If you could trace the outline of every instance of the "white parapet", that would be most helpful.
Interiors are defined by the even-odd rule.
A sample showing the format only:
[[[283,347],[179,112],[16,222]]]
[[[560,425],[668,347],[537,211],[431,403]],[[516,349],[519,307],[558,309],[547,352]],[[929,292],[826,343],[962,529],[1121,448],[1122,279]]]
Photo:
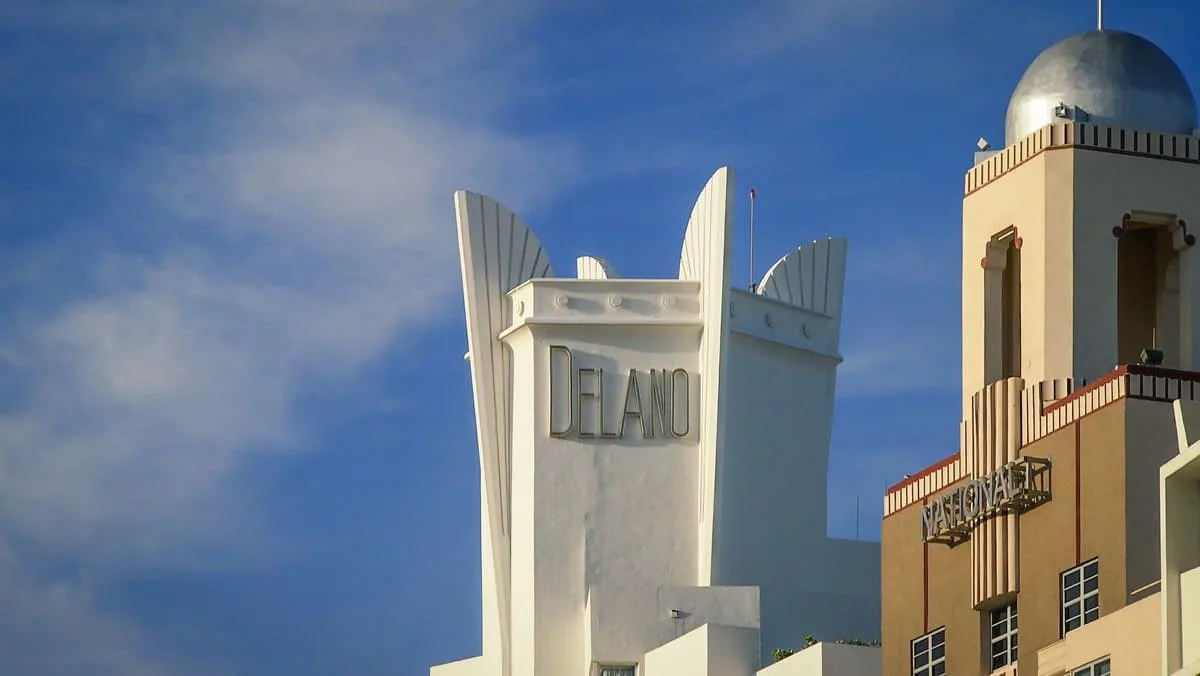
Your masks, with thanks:
[[[808,647],[772,665],[757,672],[757,676],[879,676],[882,671],[881,651],[878,647],[862,646],[822,642]]]
[[[646,654],[641,676],[753,676],[757,668],[759,654],[759,633],[757,629],[713,624],[706,624]]]

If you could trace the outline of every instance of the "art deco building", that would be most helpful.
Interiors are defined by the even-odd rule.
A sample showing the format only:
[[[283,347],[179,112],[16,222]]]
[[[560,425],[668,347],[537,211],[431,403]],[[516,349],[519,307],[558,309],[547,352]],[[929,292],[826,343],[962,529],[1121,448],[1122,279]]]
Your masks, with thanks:
[[[1200,629],[1186,625],[1197,620],[1200,543],[1186,509],[1197,504],[1186,471],[1159,469],[1190,446],[1177,434],[1172,401],[1190,406],[1200,390],[1200,262],[1189,224],[1200,218],[1200,146],[1193,93],[1176,64],[1154,44],[1130,33],[1103,29],[1068,38],[1041,53],[1023,75],[1008,105],[1005,148],[980,152],[965,178],[963,210],[961,444],[955,453],[888,489],[882,533],[883,673],[887,676],[1018,674],[1022,676],[1196,675],[1183,666],[1200,656]],[[1175,485],[1170,511],[1160,506],[1160,488],[1170,474]]]
[[[826,537],[827,463],[841,318],[846,242],[831,238],[800,247],[777,260],[752,292],[730,288],[732,171],[721,168],[703,189],[687,222],[677,279],[622,279],[604,259],[579,258],[576,277],[554,277],[547,253],[521,219],[492,199],[466,191],[455,194],[482,485],[483,655],[432,669],[435,676],[748,676],[757,672],[772,648],[803,646],[803,636],[877,638],[879,623],[879,551],[876,543],[830,539]],[[817,671],[770,668],[772,676],[821,672],[820,661],[879,665],[877,649],[834,646],[789,663],[797,668],[815,660]]]

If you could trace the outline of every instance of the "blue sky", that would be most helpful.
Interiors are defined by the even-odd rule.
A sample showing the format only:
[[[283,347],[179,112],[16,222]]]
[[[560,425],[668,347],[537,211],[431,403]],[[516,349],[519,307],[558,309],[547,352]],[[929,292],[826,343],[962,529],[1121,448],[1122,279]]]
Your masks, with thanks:
[[[738,242],[744,243],[745,189],[759,190],[759,269],[795,244],[830,234],[851,239],[842,367],[831,466],[830,533],[853,538],[855,495],[862,498],[861,535],[877,539],[882,486],[957,449],[960,186],[980,134],[1002,143],[1005,104],[1023,69],[1045,45],[1094,25],[1095,5],[1085,0],[792,0],[702,4],[675,0],[623,4],[586,0],[211,0],[206,2],[13,0],[0,4],[0,610],[0,667],[8,674],[418,675],[432,664],[477,654],[479,637],[478,478],[451,196],[458,187],[487,193],[516,208],[538,232],[560,271],[583,253],[608,257],[628,276],[672,276],[689,207],[709,174],[724,163],[739,171]],[[1161,44],[1195,82],[1200,76],[1193,32],[1200,10],[1180,1],[1109,2],[1107,25],[1140,33]],[[734,275],[746,282],[745,248],[738,248]]]

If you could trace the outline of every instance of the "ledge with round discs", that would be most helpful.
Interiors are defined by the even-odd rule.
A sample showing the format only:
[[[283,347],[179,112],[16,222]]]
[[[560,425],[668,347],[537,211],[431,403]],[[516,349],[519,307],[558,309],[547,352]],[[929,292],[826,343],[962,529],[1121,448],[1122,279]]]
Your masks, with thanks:
[[[752,336],[759,339],[804,350],[840,362],[842,358],[838,354],[838,325],[834,318],[771,298],[734,289],[731,295],[729,328],[731,332]]]
[[[657,326],[701,326],[699,282],[679,280],[639,280],[611,279],[603,280],[542,278],[528,281],[509,292],[509,322],[501,337],[521,326],[533,324]]]

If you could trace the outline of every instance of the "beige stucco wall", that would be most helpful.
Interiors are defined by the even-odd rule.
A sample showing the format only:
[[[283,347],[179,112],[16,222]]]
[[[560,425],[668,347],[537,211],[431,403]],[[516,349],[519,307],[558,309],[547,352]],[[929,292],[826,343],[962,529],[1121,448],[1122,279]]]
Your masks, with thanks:
[[[986,254],[989,239],[1015,224],[1022,239],[1021,259],[1022,287],[1021,325],[1022,329],[1021,349],[1023,374],[1044,373],[1045,347],[1052,347],[1040,336],[1048,310],[1045,297],[1033,290],[1046,288],[1045,244],[1040,236],[1047,218],[1047,162],[1051,157],[1043,152],[983,188],[966,196],[963,203],[962,334],[963,416],[967,415],[968,398],[986,385],[984,273],[981,261]]]
[[[1122,149],[1087,147],[1064,142],[1065,129],[1055,126],[1037,134],[1053,140],[981,185],[969,180],[963,204],[963,385],[964,415],[967,398],[996,377],[987,371],[984,290],[985,273],[981,265],[990,238],[1013,226],[1021,240],[1021,375],[1028,383],[1068,377],[1092,381],[1118,363],[1116,240],[1112,231],[1126,213],[1137,211],[1172,214],[1186,222],[1200,224],[1200,192],[1193,189],[1200,180],[1200,164],[1167,157],[1154,157]],[[1177,336],[1159,336],[1159,346],[1170,346],[1163,365],[1186,369],[1200,368],[1200,260],[1186,254],[1180,256],[1180,323]]]
[[[1036,676],[1061,676],[1073,669],[1106,656],[1110,657],[1113,674],[1153,675],[1159,673],[1161,667],[1160,650],[1160,601],[1158,593],[1153,595],[1072,632],[1065,638],[1038,651],[1036,655]]]
[[[1060,573],[1096,557],[1100,563],[1100,608],[1102,619],[1145,595],[1130,597],[1130,592],[1154,580],[1158,546],[1156,484],[1157,466],[1173,447],[1170,404],[1122,398],[1022,448],[1023,455],[1050,459],[1052,500],[1021,515],[1018,542],[1019,589],[1017,599],[1020,622],[1020,673],[1037,673],[1038,649],[1060,642]],[[886,516],[882,525],[883,625],[883,675],[907,675],[911,639],[946,625],[948,673],[977,673],[982,669],[981,612],[971,604],[971,570],[976,564],[969,543],[950,548],[940,544],[926,545],[920,541],[920,502]],[[953,489],[956,484],[934,494],[931,499]],[[1152,647],[1158,645],[1157,628]]]

